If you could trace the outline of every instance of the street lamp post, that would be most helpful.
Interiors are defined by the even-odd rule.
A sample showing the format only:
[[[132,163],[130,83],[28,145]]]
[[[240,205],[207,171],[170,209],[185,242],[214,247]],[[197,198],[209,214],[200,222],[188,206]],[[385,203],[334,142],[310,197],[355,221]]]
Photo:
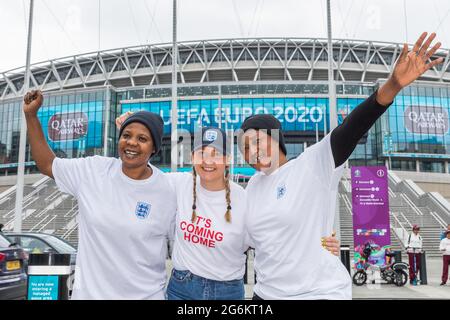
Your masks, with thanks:
[[[178,136],[177,131],[178,121],[177,98],[177,62],[178,58],[177,41],[177,0],[173,0],[173,28],[172,51],[172,93],[171,116],[171,171],[173,172],[177,171],[178,157],[179,157],[178,150]]]
[[[21,110],[21,120],[20,139],[19,148],[18,167],[16,189],[15,217],[14,224],[14,232],[21,232],[22,226],[23,195],[24,183],[25,160],[26,144],[26,133],[27,129],[25,117],[23,110]],[[26,67],[24,83],[24,92],[28,92],[30,85],[30,59],[31,55],[32,33],[33,14],[34,4],[34,0],[30,0],[27,43],[26,63]]]
[[[328,77],[329,99],[330,127],[330,132],[337,127],[337,118],[336,95],[336,91],[334,79],[333,56],[332,32],[331,13],[331,0],[327,0],[327,16],[328,50]],[[334,228],[336,232],[336,236],[340,239],[340,222],[339,201],[336,201],[335,215],[334,224]]]

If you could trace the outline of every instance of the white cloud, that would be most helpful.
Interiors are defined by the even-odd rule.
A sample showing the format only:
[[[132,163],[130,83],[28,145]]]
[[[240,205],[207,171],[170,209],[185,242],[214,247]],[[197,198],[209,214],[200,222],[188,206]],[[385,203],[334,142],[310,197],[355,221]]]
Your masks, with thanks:
[[[170,42],[172,35],[172,0],[100,0],[101,8],[100,20],[101,24],[99,38],[99,0],[37,0],[35,4],[32,62],[40,61],[103,49],[117,48],[148,43]],[[245,37],[326,37],[326,0],[178,0],[179,23],[178,28],[178,40],[192,40]],[[347,38],[394,42],[405,42],[407,30],[409,42],[413,42],[422,31],[436,31],[445,48],[450,47],[450,0],[430,0],[426,2],[415,0],[407,0],[407,29],[405,27],[404,0],[332,0],[333,37],[338,38]],[[29,0],[0,0],[0,30],[2,30],[2,50],[0,54],[0,70],[4,71],[25,65],[26,35],[26,28],[24,4],[27,10]]]

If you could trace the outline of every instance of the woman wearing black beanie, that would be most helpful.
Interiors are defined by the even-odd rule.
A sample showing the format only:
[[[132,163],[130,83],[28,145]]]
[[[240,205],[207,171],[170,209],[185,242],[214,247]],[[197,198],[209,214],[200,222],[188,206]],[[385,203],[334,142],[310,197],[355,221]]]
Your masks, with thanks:
[[[251,178],[246,189],[249,205],[249,219],[248,230],[255,247],[255,268],[257,276],[257,282],[254,288],[254,299],[352,299],[351,280],[347,271],[339,259],[323,249],[320,242],[314,240],[331,233],[333,225],[338,186],[343,170],[343,165],[353,151],[358,142],[390,105],[398,93],[432,67],[443,62],[442,57],[430,62],[429,60],[440,46],[440,42],[428,50],[436,34],[433,34],[425,41],[427,33],[423,33],[410,53],[406,43],[391,76],[375,93],[357,107],[341,124],[319,142],[307,149],[298,157],[288,162],[280,123],[272,115],[258,115],[250,117],[244,121],[239,141],[246,161],[259,172]]]
[[[96,156],[76,159],[65,159],[57,158],[47,144],[37,114],[43,102],[43,97],[41,91],[33,91],[26,94],[23,107],[28,128],[28,136],[33,158],[41,173],[53,178],[61,191],[72,195],[77,199],[79,208],[77,219],[79,226],[79,241],[74,285],[72,299],[164,299],[166,278],[165,263],[167,246],[166,239],[171,235],[175,219],[176,203],[175,195],[165,176],[159,169],[148,163],[151,158],[160,148],[162,136],[163,122],[160,116],[149,112],[139,112],[128,118],[120,131],[118,146],[120,159],[109,157]]]

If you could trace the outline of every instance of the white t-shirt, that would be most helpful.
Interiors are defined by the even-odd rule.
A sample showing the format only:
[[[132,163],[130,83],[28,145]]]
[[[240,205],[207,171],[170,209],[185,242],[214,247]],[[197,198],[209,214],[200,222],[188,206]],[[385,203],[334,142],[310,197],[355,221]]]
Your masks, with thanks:
[[[152,165],[153,173],[150,178],[143,180],[135,180],[128,177],[122,172],[122,163],[120,159],[95,156],[81,159],[54,159],[52,169],[56,183],[60,190],[76,197],[78,201],[79,242],[75,273],[75,280],[72,299],[163,299],[166,280],[165,262],[167,249],[166,239],[172,230],[176,214],[176,202],[175,195],[166,177],[160,170]]]
[[[450,239],[446,238],[444,238],[440,243],[440,250],[442,251],[443,255],[450,255]]]
[[[173,267],[178,270],[188,270],[194,274],[209,279],[219,281],[229,281],[243,278],[246,258],[245,252],[248,248],[245,224],[246,222],[247,205],[245,189],[230,180],[231,202],[231,223],[226,221],[225,216],[227,205],[225,191],[209,191],[201,186],[199,177],[197,177],[197,195],[196,208],[197,220],[192,224],[193,184],[193,178],[191,173],[169,173],[167,175],[176,191],[178,212],[176,221],[174,249],[172,255]]]
[[[257,282],[254,288],[255,293],[263,299],[352,299],[351,279],[346,269],[338,257],[333,255],[321,246],[321,237],[330,236],[333,229],[338,183],[342,174],[343,166],[335,168],[330,142],[330,138],[328,134],[322,141],[306,149],[299,157],[288,162],[269,175],[260,172],[251,178],[246,190],[249,206],[248,230],[255,247],[255,269],[257,276]]]
[[[423,241],[421,236],[413,233],[411,233],[408,238],[408,241],[407,248],[418,249],[422,249],[422,243]]]

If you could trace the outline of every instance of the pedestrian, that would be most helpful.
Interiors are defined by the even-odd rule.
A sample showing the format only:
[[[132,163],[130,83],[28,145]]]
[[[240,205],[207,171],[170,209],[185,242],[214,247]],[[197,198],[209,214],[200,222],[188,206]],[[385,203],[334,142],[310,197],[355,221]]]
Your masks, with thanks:
[[[417,276],[419,273],[421,266],[421,257],[423,249],[423,240],[420,234],[419,235],[420,229],[419,225],[414,225],[412,231],[408,237],[406,248],[407,253],[409,258],[409,268],[410,284],[415,285],[417,284]]]
[[[446,238],[442,239],[440,243],[440,251],[442,251],[443,255],[443,267],[441,286],[446,285],[448,278],[448,272],[450,261],[450,231],[446,231]]]

